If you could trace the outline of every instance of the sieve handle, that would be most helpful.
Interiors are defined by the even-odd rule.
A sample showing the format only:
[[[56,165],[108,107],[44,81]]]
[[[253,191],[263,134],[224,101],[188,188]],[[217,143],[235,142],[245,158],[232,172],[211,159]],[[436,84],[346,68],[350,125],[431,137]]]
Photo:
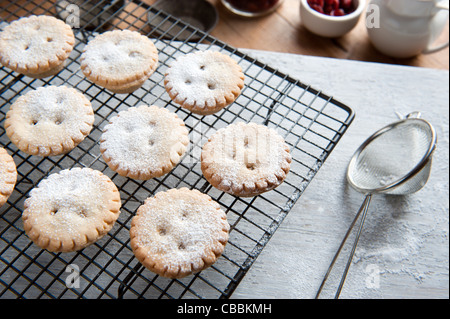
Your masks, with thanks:
[[[337,291],[335,295],[335,299],[338,299],[340,295],[342,289],[347,275],[355,252],[362,230],[370,203],[373,194],[369,194],[365,197],[364,201],[355,217],[348,230],[339,247],[339,248],[334,257],[320,286],[315,298],[318,299],[332,270],[345,244],[355,225],[357,221],[362,214],[362,219],[349,257]]]

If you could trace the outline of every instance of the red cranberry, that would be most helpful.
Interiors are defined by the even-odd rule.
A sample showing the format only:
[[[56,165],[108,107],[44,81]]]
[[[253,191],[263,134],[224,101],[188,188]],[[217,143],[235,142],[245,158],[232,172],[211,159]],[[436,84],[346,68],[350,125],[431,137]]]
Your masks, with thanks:
[[[310,5],[312,9],[316,10],[318,12],[323,14],[324,13],[323,9],[324,8],[316,4],[311,4],[313,5]]]
[[[340,0],[340,6],[343,10],[348,12],[352,7],[353,3],[353,1],[351,0]]]
[[[352,0],[307,0],[308,5],[313,9],[320,13],[332,16],[342,16],[350,13],[355,10],[354,5]]]
[[[331,11],[330,15],[333,16],[343,16],[345,15],[345,11],[343,9],[339,8],[338,9]]]
[[[307,2],[312,8],[313,4],[315,6],[321,7],[323,10],[324,2],[326,0],[307,0]]]

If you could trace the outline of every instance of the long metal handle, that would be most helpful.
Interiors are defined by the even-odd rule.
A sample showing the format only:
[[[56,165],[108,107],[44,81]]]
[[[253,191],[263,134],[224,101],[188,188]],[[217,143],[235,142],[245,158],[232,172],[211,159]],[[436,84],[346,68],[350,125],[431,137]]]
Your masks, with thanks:
[[[349,257],[347,263],[346,267],[342,276],[339,286],[335,295],[335,299],[338,299],[340,295],[343,286],[351,264],[358,242],[361,234],[367,213],[370,203],[373,194],[369,194],[365,197],[364,201],[354,219],[341,243],[338,250],[335,255],[320,286],[315,298],[318,299],[331,272],[345,244],[355,225],[357,221],[362,214],[362,219]]]

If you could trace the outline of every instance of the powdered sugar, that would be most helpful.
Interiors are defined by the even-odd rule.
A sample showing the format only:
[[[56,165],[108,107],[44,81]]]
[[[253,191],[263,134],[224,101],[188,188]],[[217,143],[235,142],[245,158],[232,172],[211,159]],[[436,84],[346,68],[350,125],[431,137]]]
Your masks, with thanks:
[[[87,44],[81,57],[81,67],[85,75],[95,81],[100,81],[99,85],[117,84],[121,84],[149,76],[156,69],[158,57],[157,49],[151,40],[137,32],[126,30],[115,30],[100,34]]]
[[[94,120],[94,115],[90,102],[80,93],[73,88],[50,86],[48,87],[41,87],[34,91],[30,91],[17,99],[8,112],[5,124],[7,134],[11,139],[21,150],[32,154],[46,156],[51,154],[54,155],[70,150],[83,140],[86,135],[91,131]]]
[[[133,107],[119,113],[104,129],[101,140],[101,150],[105,159],[113,169],[116,169],[124,175],[130,174],[139,176],[146,179],[161,175],[166,172],[179,162],[182,154],[186,151],[186,147],[188,143],[188,132],[184,125],[183,121],[174,113],[164,109],[153,106],[142,105],[138,107]]]
[[[133,220],[132,227],[132,244],[135,249],[144,249],[146,257],[154,261],[162,263],[166,269],[172,269],[180,267],[186,270],[192,268],[200,268],[204,266],[205,260],[209,260],[221,254],[228,239],[229,224],[226,220],[226,215],[210,197],[197,191],[191,191],[186,188],[176,189],[158,193],[155,197],[147,199],[144,205],[139,208],[137,215]]]
[[[264,188],[269,189],[280,184],[289,170],[291,159],[288,148],[283,139],[275,130],[253,123],[248,124],[240,123],[230,125],[216,132],[204,146],[202,152],[202,166],[205,176],[211,180],[221,181],[219,187],[226,191],[234,187],[247,189]]]
[[[47,179],[42,180],[37,187],[30,192],[30,196],[26,201],[23,216],[40,234],[53,239],[62,240],[68,237],[75,239],[79,239],[93,232],[98,235],[96,228],[98,227],[102,228],[105,222],[110,223],[113,219],[110,215],[111,200],[114,200],[112,183],[108,183],[108,179],[102,174],[91,169],[85,168],[76,168],[69,170],[64,170],[59,173],[50,175]]]
[[[0,59],[4,65],[20,71],[29,71],[33,73],[39,68],[42,69],[47,69],[51,66],[56,66],[66,59],[72,50],[74,43],[74,36],[70,27],[60,20],[50,16],[31,16],[14,21],[0,33]]]
[[[7,198],[11,195],[15,185],[17,177],[17,173],[15,163],[12,157],[8,153],[5,149],[0,147],[0,207],[5,203]]]
[[[166,89],[174,101],[185,106],[193,111],[205,109],[213,109],[217,106],[222,108],[233,101],[240,93],[241,89],[244,85],[243,80],[244,76],[240,67],[234,60],[227,56],[218,52],[210,51],[198,51],[180,57],[174,62],[168,70],[165,77]]]

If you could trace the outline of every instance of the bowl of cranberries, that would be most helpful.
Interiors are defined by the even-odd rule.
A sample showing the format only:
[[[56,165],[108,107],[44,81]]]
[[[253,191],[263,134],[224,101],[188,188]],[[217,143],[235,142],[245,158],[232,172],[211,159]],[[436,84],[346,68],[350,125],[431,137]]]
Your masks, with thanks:
[[[342,36],[352,30],[358,22],[365,8],[366,0],[300,0],[300,14],[301,22],[304,26],[307,29],[313,33],[323,37],[335,38]]]

